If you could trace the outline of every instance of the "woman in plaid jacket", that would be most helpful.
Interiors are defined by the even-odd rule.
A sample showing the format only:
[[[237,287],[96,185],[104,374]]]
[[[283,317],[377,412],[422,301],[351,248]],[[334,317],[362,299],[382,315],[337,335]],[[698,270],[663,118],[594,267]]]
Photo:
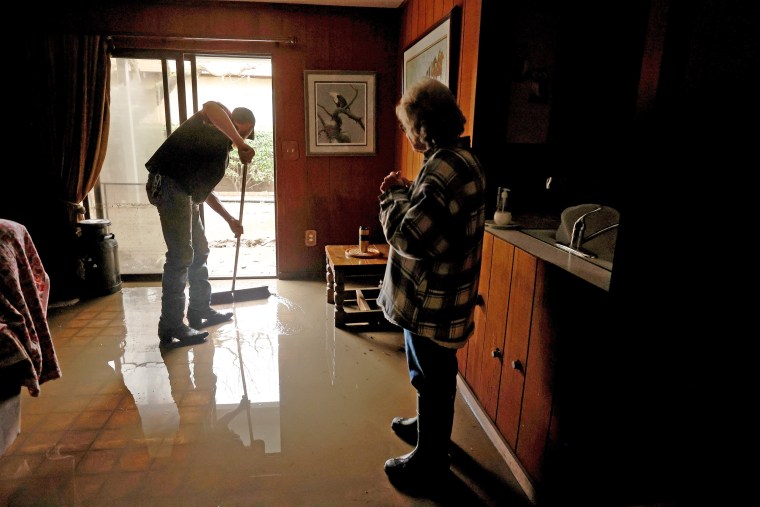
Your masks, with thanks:
[[[473,333],[485,218],[484,190],[485,178],[479,162],[469,150],[467,139],[460,139],[466,120],[449,88],[434,79],[423,79],[408,89],[396,107],[396,114],[411,146],[415,151],[424,153],[424,163],[416,179],[410,182],[395,171],[385,177],[380,188],[380,222],[390,247],[388,263],[378,301],[387,319],[403,329],[411,383],[417,392],[417,416],[410,418],[394,417],[391,427],[403,439],[417,447],[409,454],[387,460],[384,468],[392,483],[400,487],[435,484],[449,472],[448,447],[452,428],[458,366],[456,353]]]

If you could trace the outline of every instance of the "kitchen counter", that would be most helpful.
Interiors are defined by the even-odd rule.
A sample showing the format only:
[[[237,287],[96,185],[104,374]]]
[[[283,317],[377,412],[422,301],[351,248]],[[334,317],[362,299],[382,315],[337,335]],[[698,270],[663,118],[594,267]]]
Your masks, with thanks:
[[[598,259],[585,259],[567,252],[540,238],[541,234],[535,228],[536,236],[530,235],[534,229],[497,229],[486,225],[486,232],[506,241],[532,255],[544,261],[554,265],[604,290],[609,291],[612,263]]]

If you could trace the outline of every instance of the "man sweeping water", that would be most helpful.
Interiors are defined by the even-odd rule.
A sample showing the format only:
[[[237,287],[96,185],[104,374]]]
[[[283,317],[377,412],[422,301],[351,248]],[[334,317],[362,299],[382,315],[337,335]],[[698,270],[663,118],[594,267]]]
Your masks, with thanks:
[[[165,140],[145,165],[150,173],[146,186],[149,201],[158,209],[163,234],[167,249],[162,276],[162,297],[158,333],[162,346],[170,347],[192,345],[205,342],[209,332],[199,329],[231,320],[233,312],[220,313],[211,308],[211,287],[208,275],[207,259],[210,252],[204,226],[200,217],[200,204],[205,202],[227,222],[236,238],[245,232],[242,223],[226,210],[213,191],[224,176],[233,145],[237,148],[240,159],[244,164],[251,163],[256,151],[245,142],[246,138],[253,139],[255,118],[251,110],[239,106],[231,112],[223,105],[212,101],[204,104],[202,109],[184,122]],[[189,283],[189,300],[186,325],[184,319],[186,302],[185,289]]]

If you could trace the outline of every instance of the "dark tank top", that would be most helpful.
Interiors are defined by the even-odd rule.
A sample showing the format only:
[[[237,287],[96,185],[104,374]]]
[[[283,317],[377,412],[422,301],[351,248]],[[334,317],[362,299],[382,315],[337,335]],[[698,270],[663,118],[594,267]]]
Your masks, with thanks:
[[[203,202],[224,176],[228,161],[232,143],[226,135],[217,129],[199,112],[180,125],[155,152],[145,165],[151,173],[157,173],[171,177],[191,196],[194,202]]]

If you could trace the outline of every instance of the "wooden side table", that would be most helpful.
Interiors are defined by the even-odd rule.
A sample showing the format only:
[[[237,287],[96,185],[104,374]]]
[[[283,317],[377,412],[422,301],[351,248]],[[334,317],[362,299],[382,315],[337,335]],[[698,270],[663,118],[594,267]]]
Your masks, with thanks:
[[[325,245],[326,260],[327,302],[335,305],[335,327],[342,327],[352,324],[382,324],[387,323],[376,302],[379,292],[379,285],[382,280],[387,262],[389,248],[388,244],[373,244],[369,247],[377,249],[380,253],[379,257],[369,258],[350,257],[346,252],[358,245]],[[348,280],[361,280],[374,285],[366,288],[346,290],[345,285]]]

